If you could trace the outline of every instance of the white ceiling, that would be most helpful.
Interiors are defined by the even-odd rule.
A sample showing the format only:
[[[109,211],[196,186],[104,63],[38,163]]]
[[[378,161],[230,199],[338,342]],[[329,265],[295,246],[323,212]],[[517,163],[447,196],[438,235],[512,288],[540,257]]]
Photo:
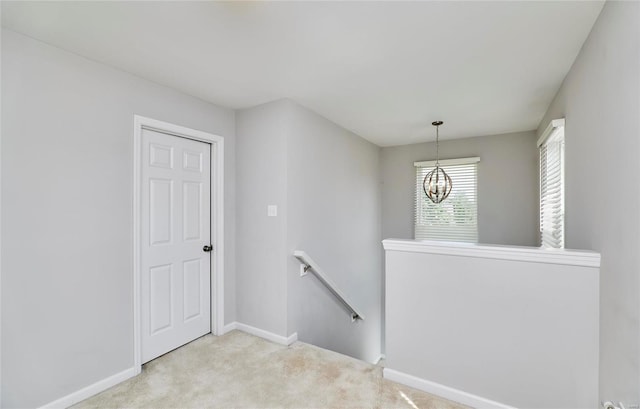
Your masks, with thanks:
[[[233,108],[244,108],[286,97],[296,101],[380,146],[405,144],[435,139],[430,122],[437,119],[445,120],[440,132],[443,139],[505,133],[536,128],[587,36],[604,2],[563,1],[495,2],[145,2],[2,2],[2,25],[48,43],[138,75],[214,103]]]

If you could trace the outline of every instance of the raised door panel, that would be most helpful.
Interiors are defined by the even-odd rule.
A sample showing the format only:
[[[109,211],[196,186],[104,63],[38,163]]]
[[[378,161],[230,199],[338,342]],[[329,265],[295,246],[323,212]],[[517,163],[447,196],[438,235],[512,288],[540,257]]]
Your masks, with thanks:
[[[183,317],[185,322],[201,315],[202,281],[201,277],[203,273],[202,268],[202,262],[198,259],[193,260],[184,261],[184,283],[183,287],[184,313]]]
[[[203,173],[203,156],[202,152],[195,152],[187,150],[184,150],[183,155],[183,169],[187,171],[199,173]]]
[[[186,241],[202,239],[203,220],[203,206],[202,183],[198,182],[185,181],[183,184],[183,220],[184,240]]]
[[[171,243],[172,233],[172,218],[173,214],[172,210],[173,196],[173,181],[165,179],[149,179],[149,209],[150,227],[149,231],[150,237],[150,245],[156,245]]]
[[[173,147],[171,146],[158,144],[156,143],[150,143],[149,146],[149,165],[155,167],[170,169],[173,168]]]
[[[150,322],[150,334],[154,335],[161,331],[166,330],[172,327],[172,295],[173,291],[172,264],[153,267],[149,269],[150,297],[150,308],[149,312]]]

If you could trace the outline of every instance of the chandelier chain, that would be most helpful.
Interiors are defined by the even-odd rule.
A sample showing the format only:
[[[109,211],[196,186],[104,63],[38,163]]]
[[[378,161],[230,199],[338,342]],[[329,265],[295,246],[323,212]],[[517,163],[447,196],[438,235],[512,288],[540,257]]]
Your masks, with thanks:
[[[436,167],[439,167],[439,125],[437,125],[436,128],[436,149],[437,153],[436,158]]]

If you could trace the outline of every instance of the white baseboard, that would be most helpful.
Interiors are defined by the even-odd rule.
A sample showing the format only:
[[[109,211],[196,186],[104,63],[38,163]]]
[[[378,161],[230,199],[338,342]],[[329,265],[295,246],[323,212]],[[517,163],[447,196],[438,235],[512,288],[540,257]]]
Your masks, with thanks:
[[[384,360],[382,359],[387,359],[387,356],[384,354],[380,354],[376,360],[372,362],[371,363],[375,365],[380,365],[380,361]]]
[[[383,378],[393,381],[442,397],[446,399],[479,409],[489,408],[504,409],[515,409],[514,407],[475,395],[443,385],[387,368],[383,368]]]
[[[79,390],[54,401],[46,404],[41,407],[41,409],[48,408],[67,408],[77,403],[101,392],[113,386],[139,374],[138,368],[132,367],[95,383]]]
[[[233,322],[229,324],[227,324],[223,327],[222,332],[218,335],[223,335],[236,329],[237,329],[237,322]]]
[[[238,322],[234,322],[234,323],[226,325],[224,328],[225,332],[235,329],[251,334],[282,345],[288,346],[297,341],[297,333],[294,333],[287,337],[275,334],[271,332],[267,331]]]
[[[47,404],[43,405],[40,409],[59,408],[66,408],[99,393],[140,373],[140,367],[132,367],[95,383]],[[276,343],[287,346],[297,341],[297,333],[294,333],[288,337],[281,336],[267,331],[237,322],[233,322],[224,326],[221,336],[235,329],[263,338]]]

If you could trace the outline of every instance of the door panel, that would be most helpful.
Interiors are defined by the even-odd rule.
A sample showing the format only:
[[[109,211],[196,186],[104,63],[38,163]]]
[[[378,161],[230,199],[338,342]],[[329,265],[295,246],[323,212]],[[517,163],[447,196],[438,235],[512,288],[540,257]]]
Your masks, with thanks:
[[[201,279],[203,274],[201,264],[199,259],[191,260],[183,262],[184,268],[184,285],[183,289],[184,293],[184,321],[194,318],[200,315],[201,311]]]
[[[172,323],[172,316],[171,312],[172,308],[172,265],[154,266],[149,271],[150,293],[150,308],[149,312],[150,322],[150,330],[151,334],[155,334],[163,330],[171,327]]]
[[[183,155],[183,169],[190,171],[201,173],[203,171],[202,166],[202,152],[195,152],[185,151]]]
[[[150,222],[150,241],[151,245],[155,245],[168,244],[171,239],[171,224],[173,188],[171,180],[149,179],[150,193],[150,202],[149,206]]]
[[[202,202],[202,184],[198,182],[184,182],[183,189],[184,241],[197,240],[201,239],[202,222],[203,210],[201,206]]]
[[[173,166],[173,148],[169,146],[157,144],[150,144],[150,156],[149,165],[151,166],[171,169]]]
[[[211,253],[203,251],[203,247],[210,244],[211,237],[210,226],[210,144],[144,129],[142,133],[141,252],[141,315],[142,321],[141,342],[143,363],[172,350],[211,331],[210,305]]]

